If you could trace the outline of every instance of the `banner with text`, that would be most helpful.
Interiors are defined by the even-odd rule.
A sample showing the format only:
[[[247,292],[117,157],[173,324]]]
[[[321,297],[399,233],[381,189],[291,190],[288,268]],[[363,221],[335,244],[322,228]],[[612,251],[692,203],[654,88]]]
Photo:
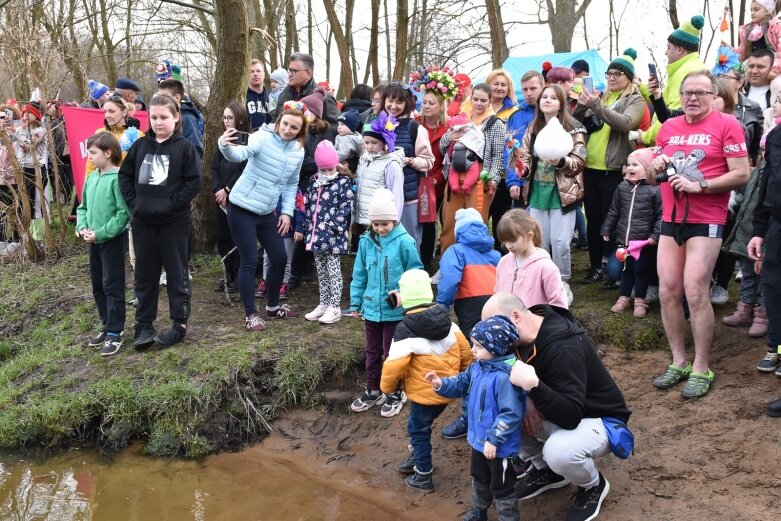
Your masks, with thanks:
[[[96,129],[104,127],[104,111],[97,109],[70,107],[62,106],[65,125],[77,198],[80,200],[86,175],[87,151],[86,143],[89,137],[95,134]],[[148,128],[148,113],[144,111],[136,111],[132,116],[140,121],[142,131],[146,132]]]

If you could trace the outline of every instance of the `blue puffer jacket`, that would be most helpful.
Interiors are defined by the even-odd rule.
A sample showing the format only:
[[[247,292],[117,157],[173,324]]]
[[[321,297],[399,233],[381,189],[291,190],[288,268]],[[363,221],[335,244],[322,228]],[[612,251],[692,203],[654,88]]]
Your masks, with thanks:
[[[511,115],[507,122],[506,129],[507,136],[516,139],[522,143],[526,130],[534,119],[535,107],[529,106],[525,101],[521,101],[518,106],[518,110]],[[510,155],[508,150],[505,146],[504,160],[505,170],[507,174],[506,179],[507,187],[516,186],[522,187],[526,180],[519,178],[514,166],[509,165]]]
[[[369,230],[361,236],[354,266],[350,288],[351,310],[362,312],[365,319],[376,322],[401,321],[403,308],[391,309],[386,300],[389,292],[398,288],[399,279],[404,272],[411,269],[422,269],[423,265],[419,257],[414,239],[408,234],[402,224],[397,224],[386,237],[380,237]]]
[[[481,222],[468,222],[457,229],[456,236],[456,244],[448,248],[442,256],[440,262],[441,280],[437,287],[438,291],[436,302],[444,305],[451,306],[456,298],[464,298],[493,295],[496,278],[496,267],[501,257],[500,253],[493,249],[494,239],[488,234],[488,230],[485,224]]]
[[[303,149],[298,141],[285,141],[276,132],[261,129],[249,136],[248,146],[225,146],[220,138],[219,145],[220,151],[229,161],[236,162],[248,161],[245,169],[231,191],[229,197],[230,202],[244,209],[263,216],[274,211],[279,200],[282,205],[282,213],[294,217],[295,201],[299,173],[304,155]]]
[[[526,393],[510,383],[509,376],[511,368],[516,360],[513,354],[488,360],[475,361],[463,372],[456,376],[442,379],[442,385],[436,392],[443,396],[452,398],[469,396],[468,403],[468,442],[476,450],[482,452],[486,441],[496,446],[496,458],[510,457],[517,454],[520,446],[521,432],[521,423],[525,414]]]

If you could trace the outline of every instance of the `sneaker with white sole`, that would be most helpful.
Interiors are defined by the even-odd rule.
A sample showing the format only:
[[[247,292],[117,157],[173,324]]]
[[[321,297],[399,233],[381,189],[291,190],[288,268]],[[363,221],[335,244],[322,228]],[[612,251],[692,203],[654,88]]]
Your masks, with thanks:
[[[400,413],[404,403],[407,401],[407,397],[404,391],[398,391],[386,395],[386,399],[383,405],[380,413],[382,417],[392,417]]]
[[[316,321],[322,317],[326,312],[330,308],[323,304],[319,304],[315,309],[308,313],[304,315],[304,318],[309,321]]]
[[[781,365],[781,354],[774,352],[767,352],[764,358],[758,362],[757,367],[756,365],[758,371],[770,373],[776,371]]]
[[[728,302],[729,296],[727,290],[719,286],[715,286],[711,289],[710,296],[710,303],[720,305]]]
[[[319,319],[319,322],[323,324],[331,324],[336,322],[341,319],[341,309],[338,307],[329,307],[325,312]]]
[[[569,283],[566,281],[562,280],[562,284],[564,296],[568,303],[568,307],[572,305],[574,298],[574,296],[570,287]]]
[[[116,354],[120,349],[122,345],[122,338],[121,333],[119,335],[115,334],[106,334],[104,343],[102,348],[100,351],[100,356],[110,356]]]
[[[387,397],[380,390],[370,391],[367,389],[362,396],[353,401],[350,407],[353,412],[363,412],[376,405],[383,405]]]
[[[565,521],[590,521],[598,517],[601,505],[610,490],[609,483],[600,472],[598,484],[592,488],[586,489],[582,487],[578,487],[573,504],[565,517]]]

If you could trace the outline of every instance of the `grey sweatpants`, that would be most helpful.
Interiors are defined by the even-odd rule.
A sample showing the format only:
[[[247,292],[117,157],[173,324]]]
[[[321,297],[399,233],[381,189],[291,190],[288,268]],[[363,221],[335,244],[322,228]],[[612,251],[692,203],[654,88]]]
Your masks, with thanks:
[[[542,231],[542,248],[550,252],[553,261],[559,269],[563,281],[568,282],[571,277],[571,257],[570,246],[574,233],[576,215],[575,211],[564,213],[559,209],[542,210],[529,207],[529,212],[540,224]]]
[[[523,433],[519,455],[522,460],[532,463],[538,469],[549,468],[579,487],[588,488],[596,486],[599,482],[599,474],[593,459],[604,456],[611,452],[603,421],[599,418],[584,418],[574,430],[564,429],[546,420],[543,423],[543,429],[536,439]]]

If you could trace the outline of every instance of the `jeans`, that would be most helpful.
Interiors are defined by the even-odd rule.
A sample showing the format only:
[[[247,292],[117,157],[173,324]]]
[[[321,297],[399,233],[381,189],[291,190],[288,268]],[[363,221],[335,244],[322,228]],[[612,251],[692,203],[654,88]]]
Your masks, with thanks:
[[[587,237],[586,219],[582,207],[582,202],[574,209],[576,217],[575,228],[578,233],[578,237],[577,246],[579,247],[588,246]]]
[[[104,331],[112,333],[119,333],[123,331],[126,317],[126,308],[124,295],[125,289],[125,263],[124,256],[126,236],[126,231],[118,236],[101,244],[89,243],[89,268],[93,294]]]
[[[400,219],[400,222],[404,227],[407,232],[415,241],[418,252],[419,254],[422,241],[422,228],[418,220],[418,204],[417,200],[413,202],[405,202]]]
[[[239,252],[240,260],[238,283],[240,294],[247,316],[256,313],[255,300],[255,271],[257,263],[257,241],[261,242],[265,252],[269,255],[270,264],[266,281],[268,290],[267,307],[273,308],[279,304],[279,292],[287,259],[284,243],[277,229],[278,218],[273,212],[263,215],[259,215],[232,204],[228,204],[228,220],[233,238]]]
[[[521,439],[520,457],[525,461],[530,461],[537,470],[548,467],[554,472],[568,479],[578,487],[591,488],[599,483],[599,474],[593,460],[611,453],[606,432],[601,418],[583,418],[574,430],[563,429],[547,420],[543,421],[543,428],[536,438],[524,434]]]
[[[569,281],[571,277],[571,243],[575,222],[575,211],[564,213],[559,209],[542,210],[534,208],[529,208],[529,212],[540,224],[542,231],[542,249],[550,251],[552,260],[559,269],[562,280]]]
[[[754,273],[754,261],[743,257],[740,262],[740,267],[742,276],[740,288],[740,299],[743,303],[764,308],[764,299],[761,289],[762,275]]]
[[[410,443],[413,448],[413,455],[415,462],[415,466],[418,472],[426,473],[432,470],[432,456],[431,435],[433,422],[445,409],[448,404],[432,405],[426,405],[420,404],[410,401],[410,410],[407,425],[408,433],[410,437]]]

